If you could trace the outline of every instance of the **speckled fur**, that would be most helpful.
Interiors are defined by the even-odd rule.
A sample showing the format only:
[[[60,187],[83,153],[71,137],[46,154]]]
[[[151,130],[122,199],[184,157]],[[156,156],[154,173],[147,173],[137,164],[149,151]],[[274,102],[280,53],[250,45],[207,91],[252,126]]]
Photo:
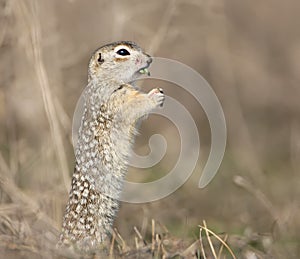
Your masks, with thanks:
[[[109,235],[119,204],[118,200],[122,190],[124,178],[127,171],[128,161],[131,146],[134,141],[134,136],[136,132],[135,125],[138,119],[147,114],[156,107],[162,105],[165,97],[159,89],[154,89],[147,94],[138,90],[129,83],[139,75],[138,70],[148,66],[151,62],[150,56],[143,52],[134,42],[116,42],[102,47],[95,51],[89,63],[88,85],[85,91],[85,99],[84,112],[81,122],[78,141],[75,152],[76,162],[69,199],[63,221],[63,228],[58,245],[75,247],[81,250],[91,250],[100,248],[103,243]],[[130,52],[130,56],[120,57],[115,51],[119,46],[125,46]]]

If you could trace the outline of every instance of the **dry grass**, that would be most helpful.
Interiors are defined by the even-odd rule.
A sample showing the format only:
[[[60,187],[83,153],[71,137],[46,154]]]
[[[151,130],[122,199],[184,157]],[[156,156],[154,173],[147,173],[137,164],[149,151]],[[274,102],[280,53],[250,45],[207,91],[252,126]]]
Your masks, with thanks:
[[[282,1],[274,0],[271,8],[269,4],[261,1],[216,1],[176,0],[147,2],[135,0],[118,1],[78,0],[68,1],[0,0],[0,225],[0,254],[6,258],[71,258],[77,255],[55,249],[65,207],[74,160],[71,142],[71,120],[76,103],[86,82],[86,68],[90,53],[100,45],[114,40],[127,39],[136,41],[153,55],[176,59],[191,66],[204,76],[213,87],[224,109],[228,131],[228,145],[220,172],[211,184],[202,191],[197,188],[197,183],[208,154],[210,134],[207,121],[200,105],[188,94],[177,87],[163,82],[153,82],[164,88],[165,93],[177,99],[188,108],[198,126],[202,145],[201,156],[194,174],[180,190],[165,199],[144,205],[122,204],[111,241],[104,251],[109,257],[138,258],[299,258],[300,226],[299,187],[300,127],[299,118],[300,44],[298,11],[300,4],[295,0]],[[137,139],[136,152],[146,155],[148,137],[159,130],[168,142],[168,152],[158,166],[143,171],[132,168],[129,174],[130,179],[145,180],[160,176],[171,168],[176,161],[180,144],[176,130],[171,124],[151,116],[141,127],[142,134]]]

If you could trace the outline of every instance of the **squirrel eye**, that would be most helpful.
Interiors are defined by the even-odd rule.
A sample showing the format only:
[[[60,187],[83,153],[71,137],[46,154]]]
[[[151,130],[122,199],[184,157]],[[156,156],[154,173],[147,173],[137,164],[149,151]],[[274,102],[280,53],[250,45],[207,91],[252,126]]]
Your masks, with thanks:
[[[102,57],[100,52],[97,60],[99,63],[103,63],[104,59],[103,61]]]
[[[129,50],[123,49],[121,49],[116,52],[116,53],[122,56],[126,56],[131,54],[127,51]]]
[[[100,52],[97,60],[99,63],[103,63],[104,61],[102,58],[101,54]]]

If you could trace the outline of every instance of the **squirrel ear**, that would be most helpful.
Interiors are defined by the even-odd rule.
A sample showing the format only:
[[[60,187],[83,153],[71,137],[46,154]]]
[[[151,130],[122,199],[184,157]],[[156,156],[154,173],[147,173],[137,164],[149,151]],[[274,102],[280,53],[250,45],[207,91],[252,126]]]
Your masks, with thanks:
[[[101,54],[100,52],[97,60],[99,64],[100,62],[100,64],[104,62],[104,59],[102,59]]]

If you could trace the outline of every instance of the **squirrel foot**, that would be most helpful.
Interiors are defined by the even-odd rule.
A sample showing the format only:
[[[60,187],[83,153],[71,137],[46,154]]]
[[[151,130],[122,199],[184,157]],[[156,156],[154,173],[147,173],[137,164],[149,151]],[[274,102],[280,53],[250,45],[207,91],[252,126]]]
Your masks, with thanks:
[[[148,94],[148,96],[158,105],[156,106],[162,107],[165,99],[165,96],[162,89],[160,88],[155,88],[151,90]]]

